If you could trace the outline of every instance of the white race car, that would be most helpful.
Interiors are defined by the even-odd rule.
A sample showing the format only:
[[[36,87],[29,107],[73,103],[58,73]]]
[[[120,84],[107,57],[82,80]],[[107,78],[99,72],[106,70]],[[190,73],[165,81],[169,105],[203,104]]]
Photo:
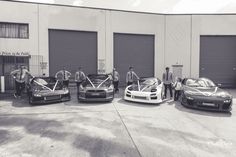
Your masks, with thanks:
[[[141,79],[137,81],[131,85],[127,86],[125,90],[124,97],[125,100],[130,101],[138,102],[147,103],[157,104],[162,102],[163,100],[164,91],[163,82],[161,81],[157,78],[141,78]]]

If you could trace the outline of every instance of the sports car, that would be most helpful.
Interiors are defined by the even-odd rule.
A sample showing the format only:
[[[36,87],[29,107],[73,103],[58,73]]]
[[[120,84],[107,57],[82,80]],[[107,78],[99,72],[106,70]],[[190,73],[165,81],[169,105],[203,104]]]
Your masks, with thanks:
[[[182,93],[181,91],[180,101],[182,105],[187,107],[199,109],[217,111],[231,111],[232,103],[232,95],[215,85],[214,82],[209,79],[205,78],[200,78],[196,79],[192,78],[186,78],[182,81],[183,87]]]
[[[71,98],[69,89],[63,87],[62,82],[58,81],[55,77],[36,77],[32,79],[27,86],[27,91],[29,98],[29,103],[32,104],[37,104],[52,103],[56,102],[69,101],[70,99]]]
[[[140,78],[142,79],[138,80],[133,84],[126,87],[124,95],[124,99],[130,101],[146,103],[151,103],[155,104],[160,103],[163,101],[163,82],[161,81],[157,78]]]
[[[79,85],[78,96],[78,100],[81,101],[112,101],[114,98],[114,87],[112,82],[112,78],[109,75],[105,74],[89,74],[86,78],[86,80],[82,82],[80,86]]]

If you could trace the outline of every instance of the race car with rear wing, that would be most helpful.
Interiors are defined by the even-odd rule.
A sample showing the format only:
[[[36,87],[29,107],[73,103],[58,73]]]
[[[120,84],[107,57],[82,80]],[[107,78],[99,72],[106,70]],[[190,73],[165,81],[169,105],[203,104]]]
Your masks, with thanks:
[[[30,80],[30,81],[26,86],[30,104],[39,104],[52,103],[56,102],[69,101],[71,98],[69,89],[65,87],[63,87],[62,82],[55,79],[57,78],[53,77],[35,77]]]
[[[106,74],[89,74],[86,78],[81,84],[78,90],[78,92],[77,96],[79,101],[95,101],[93,102],[100,101],[112,101],[114,98],[114,88],[111,76]]]

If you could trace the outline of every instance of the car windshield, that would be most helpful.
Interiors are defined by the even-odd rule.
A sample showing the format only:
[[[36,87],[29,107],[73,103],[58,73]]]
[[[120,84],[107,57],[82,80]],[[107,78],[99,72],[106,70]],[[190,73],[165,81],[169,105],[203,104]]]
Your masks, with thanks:
[[[186,85],[192,87],[215,87],[216,86],[211,80],[203,78],[199,78],[201,79],[189,79],[186,81]]]
[[[58,83],[55,78],[35,78],[33,83],[35,86],[39,86],[43,88],[44,87],[45,87],[44,89],[47,87],[51,89],[53,89],[56,83],[57,82],[56,88],[54,89],[58,90],[62,89],[62,85],[61,82],[59,82]]]
[[[142,85],[146,85],[144,86],[149,85],[153,85],[157,83],[160,84],[160,80],[155,78],[143,78],[139,80],[139,84]],[[138,81],[136,81],[135,84],[138,84]]]

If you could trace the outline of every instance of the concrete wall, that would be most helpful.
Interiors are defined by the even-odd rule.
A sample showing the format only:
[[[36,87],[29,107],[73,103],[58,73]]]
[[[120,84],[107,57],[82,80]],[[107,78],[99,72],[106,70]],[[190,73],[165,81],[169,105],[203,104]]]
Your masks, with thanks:
[[[29,23],[29,39],[18,39],[4,38],[0,38],[0,51],[6,52],[10,52],[14,53],[19,52],[30,52],[32,56],[33,55],[38,55],[38,47],[39,49],[38,40],[38,8],[37,10],[38,5],[34,4],[15,3],[11,3],[3,1],[0,1],[0,22],[4,22],[25,23]],[[33,74],[39,73],[39,69],[34,67],[30,67],[33,68]]]
[[[236,35],[236,15],[161,15],[138,13],[93,9],[59,6],[36,4],[29,4],[14,2],[10,2],[0,1],[0,22],[10,22],[29,23],[30,37],[29,39],[6,39],[0,38],[0,51],[25,51],[29,52],[33,55],[41,55],[44,57],[44,61],[48,62],[49,45],[48,40],[48,29],[78,30],[79,31],[94,31],[98,32],[98,60],[105,60],[105,72],[111,72],[113,65],[113,33],[155,34],[155,74],[157,77],[161,77],[163,71],[166,66],[170,66],[174,64],[183,64],[183,77],[198,77],[199,73],[199,46],[200,35]],[[34,74],[42,72],[37,69],[34,69]],[[44,72],[48,73],[48,68]]]
[[[200,35],[236,35],[236,15],[193,15],[192,18],[192,46],[191,51],[192,49],[191,58],[191,76],[196,77],[200,76],[199,75],[199,71],[200,45]]]
[[[154,67],[155,73],[156,76],[160,76],[164,67],[164,17],[163,15],[141,14],[124,12],[112,11],[107,11],[107,25],[106,44],[106,63],[107,71],[111,71],[112,69],[111,70],[113,63],[113,33],[122,33],[143,34],[150,34],[155,35],[155,63]]]

